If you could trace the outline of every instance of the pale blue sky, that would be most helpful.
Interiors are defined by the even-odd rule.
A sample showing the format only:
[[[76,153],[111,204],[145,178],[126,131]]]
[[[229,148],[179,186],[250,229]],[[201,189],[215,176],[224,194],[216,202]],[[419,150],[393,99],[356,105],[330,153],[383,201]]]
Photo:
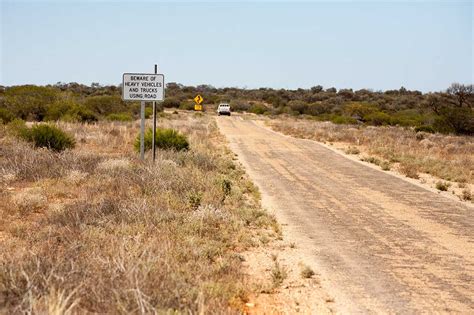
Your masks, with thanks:
[[[179,82],[187,85],[210,84],[218,87],[231,86],[243,87],[306,88],[320,84],[326,87],[384,90],[404,87],[426,91],[444,90],[451,82],[473,83],[473,1],[361,2],[242,2],[222,3],[134,1],[121,2],[113,1],[13,1],[1,0],[1,24],[0,84],[5,85],[69,82],[112,84],[120,84],[123,72],[152,72],[154,63],[158,63],[160,72],[165,74],[166,82]]]

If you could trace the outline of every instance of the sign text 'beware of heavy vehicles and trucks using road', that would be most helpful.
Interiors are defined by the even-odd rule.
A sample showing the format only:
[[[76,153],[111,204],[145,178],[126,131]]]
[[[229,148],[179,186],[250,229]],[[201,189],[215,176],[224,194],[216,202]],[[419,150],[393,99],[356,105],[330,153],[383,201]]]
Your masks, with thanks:
[[[123,73],[123,84],[122,99],[125,101],[164,101],[164,74],[151,74],[129,73]]]

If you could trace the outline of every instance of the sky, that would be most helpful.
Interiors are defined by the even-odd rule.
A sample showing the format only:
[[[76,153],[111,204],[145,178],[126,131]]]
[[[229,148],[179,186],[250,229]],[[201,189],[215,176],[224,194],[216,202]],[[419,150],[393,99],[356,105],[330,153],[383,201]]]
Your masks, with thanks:
[[[66,82],[120,84],[124,72],[153,73],[155,62],[167,82],[176,82],[187,85],[210,84],[217,87],[259,88],[263,87],[297,89],[320,85],[326,87],[381,90],[404,88],[426,92],[445,90],[453,81],[472,85],[474,68],[473,1],[378,1],[338,1],[218,2],[180,1],[169,2],[153,1],[22,1],[0,0],[0,85],[38,84],[42,85]]]

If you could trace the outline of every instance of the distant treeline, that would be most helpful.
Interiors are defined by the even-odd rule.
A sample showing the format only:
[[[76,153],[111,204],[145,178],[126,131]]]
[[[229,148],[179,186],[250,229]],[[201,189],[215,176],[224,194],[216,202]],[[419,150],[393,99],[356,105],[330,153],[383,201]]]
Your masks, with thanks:
[[[290,90],[265,88],[255,89],[227,88],[216,88],[210,85],[188,86],[170,82],[166,86],[166,100],[160,104],[161,108],[178,108],[188,110],[193,110],[193,99],[198,93],[204,97],[205,108],[223,101],[230,103],[233,111],[245,111],[257,114],[272,115],[286,114],[295,116],[304,115],[311,119],[324,120],[345,124],[386,125],[396,125],[416,128],[421,131],[466,134],[474,135],[474,85],[453,84],[444,91],[424,94],[419,91],[411,91],[402,87],[398,90],[376,91],[364,89],[354,91],[349,89],[324,88],[320,85],[307,89]],[[26,85],[22,86],[0,87],[0,119],[5,123],[17,118],[25,120],[40,121],[62,120],[84,122],[94,122],[100,119],[119,120],[131,120],[139,116],[139,102],[122,102],[121,97],[121,86],[104,86],[94,83],[89,86],[76,83],[58,83],[54,85],[42,86]],[[151,114],[148,108],[147,115]]]

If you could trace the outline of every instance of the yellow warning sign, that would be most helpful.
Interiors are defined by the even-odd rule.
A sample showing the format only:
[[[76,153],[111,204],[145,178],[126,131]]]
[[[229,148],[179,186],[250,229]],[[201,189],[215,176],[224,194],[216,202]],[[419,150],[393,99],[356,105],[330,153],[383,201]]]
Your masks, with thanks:
[[[194,106],[194,110],[197,111],[202,111],[202,105],[198,104],[195,104]]]
[[[202,96],[198,94],[194,99],[195,102],[197,102],[195,103],[199,105],[200,104],[204,101],[203,100]]]

